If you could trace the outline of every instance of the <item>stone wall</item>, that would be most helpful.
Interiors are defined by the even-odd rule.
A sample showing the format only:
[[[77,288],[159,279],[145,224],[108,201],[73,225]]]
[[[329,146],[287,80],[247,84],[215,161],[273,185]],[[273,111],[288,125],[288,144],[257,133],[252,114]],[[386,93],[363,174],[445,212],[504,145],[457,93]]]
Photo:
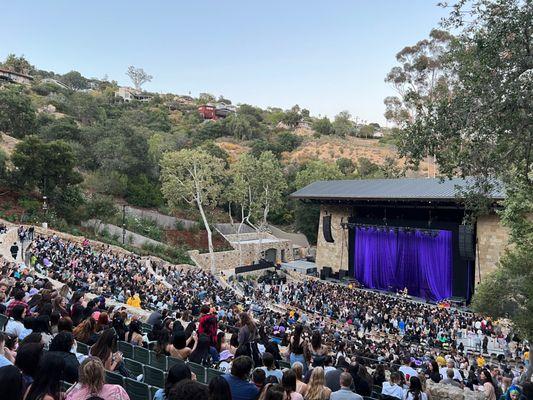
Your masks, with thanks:
[[[329,266],[335,271],[341,269],[348,270],[348,231],[340,227],[342,217],[346,223],[351,212],[348,208],[340,206],[321,205],[320,212],[320,217],[317,240],[316,265],[319,270],[325,266]],[[325,241],[322,229],[322,220],[325,215],[331,215],[331,233],[335,243],[329,243]]]
[[[476,269],[475,281],[478,282],[484,278],[489,273],[495,270],[498,264],[500,258],[503,254],[508,244],[508,229],[501,224],[500,218],[496,215],[489,215],[478,218],[477,222]]]
[[[282,250],[286,261],[292,261],[292,246],[290,241],[286,240],[280,240],[266,233],[246,233],[240,235],[226,235],[225,237],[234,248],[234,250],[215,252],[215,262],[217,271],[232,269],[242,265],[249,265],[258,261],[260,252],[272,249],[276,249],[276,259],[281,260]],[[209,253],[200,253],[196,250],[187,252],[196,265],[209,271],[211,267],[211,259]],[[238,236],[240,236],[240,241],[253,240],[258,240],[260,235],[265,242],[260,243],[241,243],[240,247],[242,255],[239,250]]]

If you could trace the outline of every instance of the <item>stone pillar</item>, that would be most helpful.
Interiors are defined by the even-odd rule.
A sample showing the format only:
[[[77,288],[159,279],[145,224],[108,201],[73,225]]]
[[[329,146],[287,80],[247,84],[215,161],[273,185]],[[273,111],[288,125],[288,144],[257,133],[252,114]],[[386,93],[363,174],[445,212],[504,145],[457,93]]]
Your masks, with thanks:
[[[325,266],[329,266],[335,271],[341,269],[348,270],[348,231],[341,228],[341,221],[344,217],[344,222],[348,222],[350,212],[347,207],[323,205],[320,206],[320,216],[317,240],[316,263],[318,270]],[[325,215],[331,215],[331,230],[334,243],[330,243],[326,242],[323,235],[322,220]]]
[[[508,239],[509,233],[507,228],[502,225],[499,216],[495,215],[486,215],[478,218],[477,223],[476,266],[475,282],[479,282],[488,274],[496,269],[500,258],[503,254],[508,244]]]

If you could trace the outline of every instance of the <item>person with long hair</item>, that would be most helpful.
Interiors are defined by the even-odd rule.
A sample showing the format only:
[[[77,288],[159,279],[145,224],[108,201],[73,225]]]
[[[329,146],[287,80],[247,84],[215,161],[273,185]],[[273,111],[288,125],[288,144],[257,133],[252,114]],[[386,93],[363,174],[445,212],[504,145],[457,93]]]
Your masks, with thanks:
[[[177,363],[170,368],[166,379],[165,384],[163,389],[158,389],[154,395],[153,400],[167,400],[171,389],[178,383],[183,380],[187,379],[191,379],[195,378],[190,369],[188,365],[184,363]]]
[[[116,338],[115,333],[113,329],[107,329],[103,331],[98,340],[90,349],[90,355],[99,358],[102,362],[106,370],[110,371],[114,371],[118,369],[123,360],[122,353],[118,352],[114,352],[116,348]]]
[[[308,385],[308,389],[304,400],[328,400],[331,394],[331,390],[325,386],[325,376],[324,371],[322,367],[316,367],[312,370]]]
[[[330,349],[322,343],[322,336],[319,331],[314,331],[312,334],[310,343],[308,345],[308,352],[310,357],[309,361],[311,362],[313,366],[319,366],[324,365],[324,361],[327,354],[329,353]]]
[[[47,353],[42,358],[39,364],[38,372],[33,382],[29,387],[23,400],[62,400],[60,383],[65,365],[64,358],[52,353]]]
[[[302,395],[303,396],[305,396],[307,392],[307,388],[308,388],[307,384],[303,382],[303,367],[302,363],[298,362],[295,362],[291,367],[291,369],[295,372],[296,378],[296,391]]]
[[[232,396],[230,388],[228,383],[223,377],[219,376],[214,376],[209,383],[208,388],[208,400],[232,400]]]
[[[408,389],[404,392],[404,400],[428,400],[427,394],[423,390],[422,383],[417,376],[411,376],[409,380],[409,385]]]
[[[432,360],[432,361],[428,363],[428,369],[427,374],[429,378],[430,379],[435,383],[439,383],[442,379],[439,368],[438,363],[434,360]]]
[[[496,390],[490,371],[486,369],[483,369],[480,374],[480,381],[482,384],[481,388],[485,394],[486,398],[486,400],[496,400]]]
[[[251,342],[252,341],[256,340],[258,332],[256,325],[252,318],[248,312],[241,312],[239,315],[239,329],[238,338],[239,346],[241,346]]]
[[[67,309],[67,302],[65,298],[65,297],[59,295],[54,298],[52,303],[53,309],[53,311],[55,311],[59,313],[61,317],[65,317],[69,316],[69,313]]]
[[[281,383],[285,392],[285,400],[303,400],[304,398],[301,394],[297,392],[297,379],[296,374],[293,369],[288,369],[283,372]]]
[[[383,382],[387,381],[386,380],[385,372],[385,368],[383,364],[379,363],[376,367],[372,375],[373,383],[373,384],[377,386],[382,387]]]
[[[90,317],[78,324],[73,330],[74,338],[78,341],[87,345],[92,346],[98,339],[98,335],[96,332],[96,322],[94,318]]]
[[[65,400],[84,400],[90,397],[99,397],[105,400],[129,400],[129,396],[122,386],[114,384],[105,384],[105,372],[104,367],[100,359],[95,357],[87,357],[82,363],[79,368],[79,382],[66,392]]]
[[[36,376],[38,371],[38,367],[43,354],[43,346],[39,343],[30,343],[20,347],[19,348],[16,355],[15,364],[22,372],[24,391],[32,383]]]
[[[19,305],[15,305],[11,311],[11,318],[9,319],[5,328],[5,333],[15,335],[21,340],[23,339],[33,331],[25,327],[24,320],[26,316],[26,308],[21,304],[17,304]]]
[[[204,334],[200,334],[195,341],[196,341],[195,346],[196,347],[189,356],[189,361],[202,365],[206,366],[210,366],[212,358],[210,353],[210,349],[211,341],[208,335]]]
[[[75,354],[71,350],[75,342],[72,333],[68,332],[60,332],[55,336],[50,345],[49,352],[57,355],[63,359],[65,364],[64,368],[64,372],[61,379],[67,382],[73,383],[77,381],[78,379],[79,362]]]
[[[128,330],[128,332],[126,336],[126,342],[130,343],[133,345],[139,346],[143,346],[144,341],[141,323],[139,320],[132,320],[129,325]]]
[[[187,360],[191,353],[196,347],[198,341],[193,338],[197,337],[193,334],[187,339],[185,331],[176,331],[173,337],[172,346],[170,350],[171,355],[176,358],[183,360]],[[192,341],[194,341],[194,344],[192,348],[189,347]]]
[[[280,384],[267,384],[265,387],[258,400],[285,400],[285,391],[282,385]]]
[[[0,368],[0,381],[1,395],[3,400],[22,400],[24,392],[23,383],[23,378],[21,373],[18,368],[12,365],[8,365]]]
[[[297,323],[291,336],[289,340],[289,356],[291,367],[295,362],[299,362],[303,365],[304,375],[307,371],[307,365],[304,354],[304,348],[307,344],[307,340],[303,338],[303,325]]]

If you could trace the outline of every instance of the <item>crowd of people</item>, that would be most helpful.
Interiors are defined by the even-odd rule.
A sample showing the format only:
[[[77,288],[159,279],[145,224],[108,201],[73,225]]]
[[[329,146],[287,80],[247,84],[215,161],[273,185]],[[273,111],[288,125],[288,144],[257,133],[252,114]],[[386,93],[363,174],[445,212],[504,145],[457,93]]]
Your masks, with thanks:
[[[179,362],[169,368],[165,386],[154,395],[154,400],[200,399],[237,400],[273,399],[292,400],[360,399],[364,396],[408,400],[427,400],[434,385],[446,385],[490,400],[533,399],[531,377],[527,374],[529,345],[489,319],[469,313],[314,280],[291,281],[281,284],[245,282],[243,297],[230,287],[223,287],[213,275],[196,269],[182,269],[154,263],[150,264],[136,256],[104,247],[96,248],[88,241],[77,243],[54,236],[37,236],[29,247],[28,264],[2,261],[0,287],[0,312],[9,318],[0,337],[0,388],[10,388],[2,397],[11,400],[85,400],[90,397],[106,399],[129,399],[122,386],[105,384],[105,370],[136,379],[117,347],[117,340],[152,349],[158,354],[220,370],[224,373],[205,385],[197,381],[188,364]],[[507,344],[506,352],[497,359],[488,356],[483,337],[498,337]],[[140,317],[123,306],[109,306],[109,299],[151,311],[145,322],[152,326],[150,332],[143,331]],[[478,350],[469,353],[457,340],[472,334],[481,341]],[[78,342],[91,347],[88,356],[77,352]],[[76,383],[65,393],[61,386],[62,381]]]

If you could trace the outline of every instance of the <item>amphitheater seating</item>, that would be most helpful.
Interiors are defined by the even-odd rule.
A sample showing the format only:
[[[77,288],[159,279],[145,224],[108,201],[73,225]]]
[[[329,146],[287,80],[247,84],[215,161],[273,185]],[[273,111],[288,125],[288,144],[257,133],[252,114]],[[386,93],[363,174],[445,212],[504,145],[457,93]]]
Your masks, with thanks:
[[[167,356],[163,355],[158,355],[154,352],[150,350],[150,366],[166,371],[168,367]]]
[[[124,362],[126,367],[130,373],[134,376],[138,376],[142,374],[143,374],[143,364],[137,361],[128,358],[124,358]]]
[[[133,348],[134,346],[124,341],[119,341],[117,342],[118,350],[122,352],[123,356],[128,358],[133,359]]]
[[[201,365],[190,362],[187,363],[187,364],[192,372],[196,374],[197,381],[201,383],[206,383],[207,371],[206,372],[207,368]]]
[[[10,318],[3,314],[0,314],[0,331],[4,331],[5,327],[6,326],[9,319]]]
[[[209,384],[212,378],[215,378],[213,377],[224,375],[224,372],[211,368],[207,368],[206,384]]]
[[[134,346],[133,351],[133,359],[143,364],[149,364],[150,362],[150,351],[140,346]]]
[[[152,367],[148,365],[144,365],[143,368],[144,374],[143,381],[149,385],[150,385],[162,388],[164,385],[166,379],[166,375],[165,371]]]
[[[151,394],[150,387],[147,383],[139,382],[134,379],[128,378],[124,378],[124,386],[131,400],[151,400]]]
[[[121,375],[117,373],[109,371],[105,371],[105,375],[106,383],[111,384],[116,384],[122,386],[124,386],[124,380],[125,378]]]

